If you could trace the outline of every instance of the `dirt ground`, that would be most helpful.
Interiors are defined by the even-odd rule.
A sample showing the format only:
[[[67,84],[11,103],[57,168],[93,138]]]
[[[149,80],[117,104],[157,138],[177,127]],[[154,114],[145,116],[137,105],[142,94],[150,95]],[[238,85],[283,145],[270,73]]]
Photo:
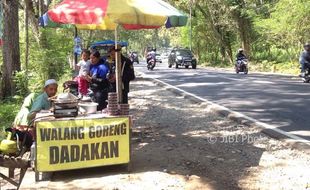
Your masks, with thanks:
[[[130,94],[130,111],[134,119],[132,146],[132,170],[129,174],[124,166],[114,166],[59,172],[54,173],[51,181],[25,185],[22,189],[93,189],[116,190],[201,190],[212,189],[216,190],[251,189],[270,190],[291,189],[297,190],[310,189],[310,155],[305,152],[287,147],[285,143],[271,138],[260,132],[257,128],[241,125],[222,117],[208,112],[203,104],[196,104],[161,87],[157,86],[151,82],[139,79],[133,82]],[[6,189],[3,180],[1,189]]]

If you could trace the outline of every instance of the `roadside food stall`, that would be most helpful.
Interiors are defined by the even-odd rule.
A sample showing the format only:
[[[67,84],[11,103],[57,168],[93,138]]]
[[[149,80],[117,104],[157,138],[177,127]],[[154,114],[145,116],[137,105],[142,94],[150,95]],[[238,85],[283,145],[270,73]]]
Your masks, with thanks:
[[[36,142],[35,153],[36,157],[35,162],[36,180],[39,180],[39,172],[50,172],[86,168],[110,165],[122,164],[126,164],[129,171],[130,169],[131,145],[130,141],[131,137],[132,120],[129,114],[129,108],[128,104],[117,104],[116,93],[109,93],[108,102],[108,108],[99,112],[97,111],[81,112],[81,107],[79,101],[65,101],[53,103],[54,111],[46,113],[38,113],[34,125],[36,129]]]
[[[107,112],[97,113],[92,113],[81,115],[75,115],[73,110],[69,111],[73,116],[59,117],[54,113],[39,113],[35,121],[36,133],[36,144],[35,149],[36,155],[35,167],[37,180],[38,172],[65,170],[127,163],[130,167],[130,133],[132,125],[132,120],[128,113],[128,105],[120,105],[120,112],[116,113],[116,105],[111,104],[108,108]],[[187,22],[187,16],[182,13],[169,4],[161,0],[134,0],[130,1],[124,0],[64,0],[42,16],[43,26],[58,27],[65,24],[74,25],[77,29],[98,30],[115,30],[115,46],[117,43],[117,31],[120,26],[127,30],[150,29],[155,29],[165,26],[168,28],[172,27],[185,26]],[[116,85],[117,87],[116,104],[122,102],[120,55],[116,50]],[[28,160],[19,165],[16,162],[19,158],[13,160],[12,157],[2,159],[1,156],[0,163],[5,164],[8,159],[12,160],[9,169],[21,168],[21,177],[18,183],[11,181],[14,185],[19,186],[29,164]],[[79,41],[77,41],[75,46],[79,46]]]
[[[156,29],[166,25],[166,28],[181,26],[185,26],[187,22],[187,16],[182,13],[169,4],[161,0],[135,0],[131,1],[123,0],[116,0],[112,1],[104,0],[63,0],[63,1],[43,15],[42,19],[44,27],[60,27],[67,24],[74,25],[76,29],[93,30],[115,30],[116,78],[116,100],[109,102],[107,112],[84,115],[78,115],[74,117],[59,118],[51,117],[38,118],[35,123],[37,143],[36,146],[36,172],[55,171],[117,164],[130,163],[130,133],[132,125],[132,121],[128,113],[129,107],[123,104],[119,105],[119,115],[115,114],[116,104],[122,103],[122,88],[120,54],[117,49],[118,39],[118,28],[121,27],[127,30],[150,29]]]

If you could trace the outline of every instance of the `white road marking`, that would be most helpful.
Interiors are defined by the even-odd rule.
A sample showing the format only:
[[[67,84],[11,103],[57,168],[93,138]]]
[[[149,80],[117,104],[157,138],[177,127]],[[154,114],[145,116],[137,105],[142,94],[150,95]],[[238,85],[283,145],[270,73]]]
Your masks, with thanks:
[[[242,117],[257,124],[258,125],[266,129],[269,129],[281,134],[293,140],[289,140],[289,141],[294,142],[300,142],[305,143],[310,145],[310,141],[303,138],[299,137],[295,135],[277,128],[277,126],[261,122],[258,120],[245,115],[245,114],[240,113],[232,110],[228,108],[212,102],[208,100],[191,93],[190,93],[179,88],[171,85],[158,79],[151,77],[154,80],[159,83],[161,83],[168,87],[179,91],[185,94],[196,98],[211,105],[211,107],[218,108],[221,110],[224,110],[236,115],[238,117]],[[142,73],[142,76],[144,76],[144,73]]]

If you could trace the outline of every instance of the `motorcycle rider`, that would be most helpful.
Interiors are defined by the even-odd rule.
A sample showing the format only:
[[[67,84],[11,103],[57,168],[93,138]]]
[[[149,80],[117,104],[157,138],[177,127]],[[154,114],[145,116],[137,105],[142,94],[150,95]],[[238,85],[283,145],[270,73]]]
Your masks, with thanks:
[[[147,62],[148,62],[152,59],[154,59],[155,61],[156,55],[156,50],[154,47],[152,50],[147,53]]]
[[[242,60],[247,59],[247,58],[244,53],[244,51],[241,47],[239,50],[238,48],[238,52],[236,56],[236,66],[239,67],[242,61]]]
[[[155,64],[156,62],[156,49],[155,48],[151,48],[153,49],[147,53],[147,65],[151,64],[152,59],[153,60]]]
[[[306,43],[304,46],[304,50],[301,54],[299,60],[300,65],[301,63],[301,72],[300,77],[305,77],[305,72],[306,68],[310,67],[310,43]]]
[[[247,58],[244,53],[244,51],[241,47],[239,50],[238,48],[238,52],[236,56],[237,61],[240,60],[247,59]]]

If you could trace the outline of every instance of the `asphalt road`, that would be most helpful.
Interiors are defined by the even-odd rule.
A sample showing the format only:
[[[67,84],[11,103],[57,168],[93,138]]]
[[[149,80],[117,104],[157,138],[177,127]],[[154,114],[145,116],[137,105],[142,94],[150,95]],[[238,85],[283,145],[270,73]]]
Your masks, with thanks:
[[[310,84],[302,83],[298,77],[253,73],[252,74],[250,69],[248,75],[234,73],[233,70],[229,71],[223,71],[206,69],[202,68],[192,69],[178,68],[180,69],[169,68],[165,59],[162,64],[158,63],[153,71],[148,71],[145,63],[135,64],[135,69],[151,77],[156,78],[181,89],[218,104],[226,107],[230,109],[244,114],[267,124],[273,125],[282,130],[308,140],[310,140]]]

